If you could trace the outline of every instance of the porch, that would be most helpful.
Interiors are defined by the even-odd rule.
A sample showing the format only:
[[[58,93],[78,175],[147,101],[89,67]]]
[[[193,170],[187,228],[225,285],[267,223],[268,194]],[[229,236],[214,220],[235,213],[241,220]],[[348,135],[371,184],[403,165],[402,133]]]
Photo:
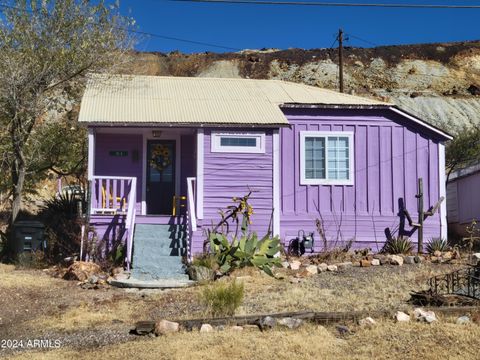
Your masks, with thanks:
[[[141,250],[150,255],[162,247],[166,248],[157,256],[165,256],[164,263],[172,260],[166,256],[178,256],[180,263],[183,256],[191,257],[191,246],[192,233],[197,230],[196,193],[197,153],[197,130],[185,128],[174,129],[128,128],[101,128],[89,128],[89,172],[90,192],[89,223],[95,229],[98,241],[102,243],[104,254],[110,253],[119,246],[125,246],[125,265],[129,271],[135,258],[133,252],[136,239],[135,252]],[[141,249],[141,242],[146,244],[153,239],[152,234],[162,234],[151,249]],[[138,260],[135,266],[140,265]]]

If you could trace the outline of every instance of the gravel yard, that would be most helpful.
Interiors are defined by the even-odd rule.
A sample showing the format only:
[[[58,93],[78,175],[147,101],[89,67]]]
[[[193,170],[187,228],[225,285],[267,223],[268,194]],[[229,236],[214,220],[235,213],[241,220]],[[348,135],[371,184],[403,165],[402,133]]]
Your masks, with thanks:
[[[209,358],[207,353],[200,350],[213,342],[211,337],[202,342],[202,335],[197,332],[172,335],[167,347],[163,338],[149,339],[128,334],[134,323],[139,320],[180,319],[193,318],[205,316],[205,310],[197,299],[200,286],[191,288],[170,290],[149,290],[121,289],[105,286],[95,290],[81,288],[76,282],[53,278],[40,270],[16,270],[13,266],[0,265],[0,339],[13,339],[27,341],[31,339],[53,339],[61,341],[61,348],[40,352],[36,349],[0,349],[0,355],[22,358],[92,358],[100,356],[114,358],[131,349],[145,348],[144,358],[155,358],[153,348],[162,347],[166,358],[183,358],[185,349],[176,342],[191,342],[199,348],[195,353],[200,357]],[[242,269],[233,275],[245,284],[245,300],[237,314],[248,314],[311,310],[319,311],[386,310],[412,309],[406,302],[409,298],[410,291],[424,289],[429,277],[454,270],[461,265],[453,265],[424,263],[412,265],[372,267],[368,268],[352,267],[333,273],[327,272],[298,279],[291,270],[281,270],[283,279],[278,280],[260,273],[254,269]],[[416,324],[398,326],[388,319],[379,323],[378,328],[368,330],[369,335],[362,330],[347,338],[338,337],[334,327],[321,330],[311,325],[290,335],[288,341],[279,347],[287,351],[304,337],[305,341],[316,342],[319,335],[327,342],[316,349],[327,358],[349,353],[356,354],[356,358],[365,358],[368,354],[376,356],[376,350],[361,350],[361,340],[367,341],[366,335],[380,338],[381,328],[396,336],[388,340],[389,346],[400,347],[414,339],[397,330],[402,326],[416,328],[421,325],[426,337],[442,334],[440,323],[431,326]],[[235,336],[239,342],[247,344],[249,338],[258,338],[260,348],[286,336],[284,331],[273,331],[267,336],[263,333],[253,334],[246,332]],[[214,334],[227,347],[235,346],[227,332]],[[480,326],[473,324],[468,326],[470,333],[480,334]],[[454,320],[446,320],[455,331],[461,332],[467,329],[455,328]],[[308,350],[299,353],[299,358],[312,358]],[[462,333],[459,346],[472,337]],[[244,348],[238,358],[248,358]],[[260,359],[263,350],[257,353]],[[81,348],[83,356],[77,353]]]

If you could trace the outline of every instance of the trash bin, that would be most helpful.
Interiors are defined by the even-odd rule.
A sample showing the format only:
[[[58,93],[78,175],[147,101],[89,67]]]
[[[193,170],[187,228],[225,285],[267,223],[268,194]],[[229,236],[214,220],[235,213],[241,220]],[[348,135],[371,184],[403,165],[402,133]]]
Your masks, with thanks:
[[[14,243],[9,247],[13,250],[14,254],[19,254],[25,252],[43,251],[46,249],[45,230],[43,223],[36,221],[17,221],[14,225],[14,235],[13,239]]]

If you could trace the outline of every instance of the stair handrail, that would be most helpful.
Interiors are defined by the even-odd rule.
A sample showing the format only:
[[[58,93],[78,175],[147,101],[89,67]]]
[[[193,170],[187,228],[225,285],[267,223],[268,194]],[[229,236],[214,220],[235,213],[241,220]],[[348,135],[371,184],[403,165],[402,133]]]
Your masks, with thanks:
[[[187,180],[187,224],[188,228],[187,251],[187,256],[189,263],[192,259],[192,253],[191,249],[192,242],[193,232],[197,231],[197,221],[195,203],[195,191],[196,177],[188,177]]]
[[[127,241],[126,246],[127,250],[126,255],[126,265],[127,271],[130,271],[131,265],[132,254],[133,244],[134,230],[136,214],[136,192],[137,186],[136,188],[137,178],[132,176],[131,181],[131,186],[128,198],[128,207],[125,227],[127,231]]]

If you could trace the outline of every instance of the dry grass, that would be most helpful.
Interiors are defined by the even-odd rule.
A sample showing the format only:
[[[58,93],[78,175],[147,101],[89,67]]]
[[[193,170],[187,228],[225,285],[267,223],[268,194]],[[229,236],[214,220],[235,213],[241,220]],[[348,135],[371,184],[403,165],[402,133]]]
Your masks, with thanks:
[[[57,314],[49,316],[41,316],[28,323],[33,328],[38,327],[46,329],[50,329],[64,331],[80,330],[97,327],[102,327],[110,324],[115,320],[130,323],[134,322],[138,319],[139,313],[143,312],[144,308],[142,303],[135,305],[130,301],[124,300],[110,303],[99,306],[83,303],[79,306],[71,308],[64,312],[58,312]]]
[[[32,276],[31,271],[15,270],[15,265],[8,265],[0,263],[0,289],[4,288],[8,289],[17,288],[37,288],[41,287],[54,286],[56,282],[61,282],[61,280],[51,278],[40,272],[37,273],[37,276]]]
[[[90,351],[79,352],[68,349],[62,349],[45,353],[30,353],[17,356],[11,359],[98,359],[134,358],[147,359],[217,359],[221,358],[242,359],[362,359],[390,359],[394,358],[435,360],[439,358],[460,359],[478,359],[477,345],[480,334],[480,327],[476,325],[461,326],[446,322],[431,325],[420,323],[397,324],[387,320],[370,329],[358,328],[355,334],[342,339],[337,337],[334,328],[326,329],[320,326],[308,325],[297,331],[285,331],[277,330],[263,333],[255,330],[245,330],[241,332],[227,331],[204,334],[196,332],[188,333],[184,332],[154,339],[143,338],[138,341],[108,346]]]
[[[425,288],[427,278],[437,274],[451,271],[455,268],[445,265],[437,266],[429,264],[416,266],[365,268],[351,268],[341,273],[326,273],[304,279],[299,284],[291,283],[287,280],[278,281],[267,276],[258,275],[243,279],[245,286],[245,301],[242,311],[248,313],[260,313],[307,310],[324,311],[379,310],[388,310],[403,307],[410,296],[411,291]]]

